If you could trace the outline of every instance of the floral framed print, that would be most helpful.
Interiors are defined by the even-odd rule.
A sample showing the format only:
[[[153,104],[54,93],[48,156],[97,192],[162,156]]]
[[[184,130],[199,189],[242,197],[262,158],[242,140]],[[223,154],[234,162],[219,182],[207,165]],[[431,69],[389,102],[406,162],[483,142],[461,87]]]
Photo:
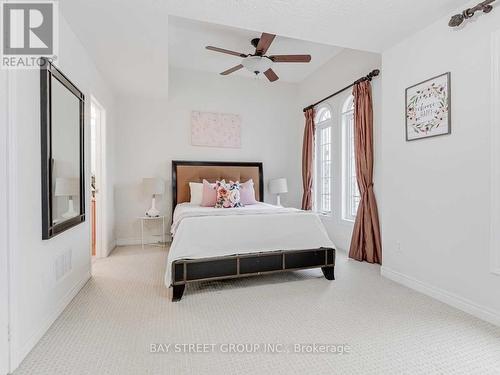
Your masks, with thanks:
[[[451,134],[451,99],[450,78],[451,74],[448,72],[410,87],[406,89],[406,140],[410,141],[448,134]]]

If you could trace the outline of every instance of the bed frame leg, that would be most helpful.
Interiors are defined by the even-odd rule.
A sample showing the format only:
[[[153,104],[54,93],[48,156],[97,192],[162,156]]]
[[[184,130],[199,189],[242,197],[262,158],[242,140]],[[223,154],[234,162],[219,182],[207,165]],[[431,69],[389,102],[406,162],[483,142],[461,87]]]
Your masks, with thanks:
[[[334,266],[326,266],[328,267],[323,267],[321,268],[325,278],[328,280],[335,280],[334,273]]]
[[[173,287],[172,302],[175,302],[180,301],[183,295],[185,288],[185,284],[181,284],[183,285],[174,285]]]

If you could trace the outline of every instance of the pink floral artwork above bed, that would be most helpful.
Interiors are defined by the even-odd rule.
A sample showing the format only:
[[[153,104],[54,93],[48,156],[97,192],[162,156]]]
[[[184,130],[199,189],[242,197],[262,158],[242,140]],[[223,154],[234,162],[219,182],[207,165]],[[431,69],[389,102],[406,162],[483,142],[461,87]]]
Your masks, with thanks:
[[[191,145],[196,146],[231,148],[241,148],[241,119],[239,115],[193,111],[191,113]]]

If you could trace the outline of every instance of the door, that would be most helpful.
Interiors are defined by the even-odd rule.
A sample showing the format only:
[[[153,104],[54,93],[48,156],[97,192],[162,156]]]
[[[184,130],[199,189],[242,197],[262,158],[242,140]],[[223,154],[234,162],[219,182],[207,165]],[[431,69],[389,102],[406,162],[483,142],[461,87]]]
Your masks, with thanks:
[[[91,97],[90,115],[91,143],[91,205],[90,209],[91,219],[91,249],[92,257],[102,257],[106,256],[106,247],[104,217],[103,218],[105,203],[104,186],[105,165],[104,158],[105,154],[104,147],[105,123],[105,110],[97,101],[94,97]]]

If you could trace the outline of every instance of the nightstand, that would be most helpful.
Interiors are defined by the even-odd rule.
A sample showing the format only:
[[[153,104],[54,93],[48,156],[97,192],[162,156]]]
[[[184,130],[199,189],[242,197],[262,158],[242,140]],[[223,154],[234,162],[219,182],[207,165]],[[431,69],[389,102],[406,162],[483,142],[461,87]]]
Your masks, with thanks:
[[[165,216],[151,217],[145,216],[143,216],[138,218],[141,222],[141,244],[143,251],[145,245],[158,246],[164,247],[166,245],[165,238]],[[145,243],[144,238],[144,225],[146,221],[161,221],[161,234],[155,236],[160,236],[161,238],[161,245],[158,243]]]

